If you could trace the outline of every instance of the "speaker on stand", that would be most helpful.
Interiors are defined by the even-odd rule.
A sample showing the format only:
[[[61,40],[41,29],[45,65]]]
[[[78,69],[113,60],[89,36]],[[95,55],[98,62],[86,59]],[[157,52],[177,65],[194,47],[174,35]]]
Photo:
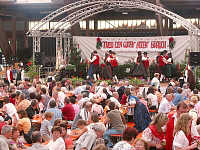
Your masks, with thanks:
[[[197,82],[197,70],[200,65],[200,52],[190,52],[189,55],[189,64],[190,66],[194,66],[196,68],[194,69],[195,73],[194,71],[195,82]]]
[[[200,66],[200,52],[190,52],[189,55],[189,62],[190,66]]]
[[[41,65],[41,52],[35,52],[35,65]]]

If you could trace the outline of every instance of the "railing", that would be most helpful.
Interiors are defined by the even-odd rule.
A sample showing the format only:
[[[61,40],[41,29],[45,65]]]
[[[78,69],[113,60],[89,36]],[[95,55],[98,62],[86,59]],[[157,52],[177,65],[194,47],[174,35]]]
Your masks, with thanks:
[[[55,67],[41,67],[43,68],[39,68],[39,72],[40,78],[46,78],[49,74],[49,73],[54,71],[55,69]]]

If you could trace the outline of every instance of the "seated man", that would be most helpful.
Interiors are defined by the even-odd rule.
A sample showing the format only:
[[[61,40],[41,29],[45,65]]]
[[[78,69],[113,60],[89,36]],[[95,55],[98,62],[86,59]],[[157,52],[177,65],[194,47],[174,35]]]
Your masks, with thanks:
[[[9,146],[8,144],[9,140],[8,142],[9,139],[12,135],[12,126],[6,125],[5,124],[2,128],[0,138],[0,149],[3,150],[9,150]]]
[[[48,148],[49,147],[42,145],[42,137],[40,133],[41,132],[36,131],[32,133],[32,142],[33,142],[32,146],[27,149],[28,150],[48,150]]]
[[[108,143],[107,144],[108,147],[112,147],[113,145],[112,141],[111,143],[110,135],[115,134],[122,134],[124,129],[125,129],[124,123],[125,124],[126,124],[125,120],[120,111],[116,109],[116,106],[114,102],[110,102],[109,106],[110,110],[110,112],[108,112],[106,117],[107,117],[105,122],[110,124],[110,129],[107,130],[104,134],[104,139],[107,140]]]
[[[93,126],[92,129],[91,129],[86,132],[81,136],[80,137],[76,142],[75,145],[75,150],[91,150],[94,146],[95,148],[95,145],[104,143],[104,139],[103,141],[102,137],[105,131],[105,126],[101,124],[97,124]]]

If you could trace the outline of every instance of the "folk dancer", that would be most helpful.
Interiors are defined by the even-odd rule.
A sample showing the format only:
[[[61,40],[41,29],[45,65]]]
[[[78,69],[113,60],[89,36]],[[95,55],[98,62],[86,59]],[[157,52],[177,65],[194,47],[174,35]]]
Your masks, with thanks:
[[[110,62],[108,61],[112,51],[111,50],[105,53],[104,61],[105,65],[103,69],[103,73],[101,74],[103,74],[103,78],[106,79],[112,79],[112,71]]]
[[[8,83],[9,86],[11,82],[12,84],[13,82],[13,78],[12,67],[10,65],[9,68],[6,73],[6,79]]]
[[[98,79],[96,78],[100,79],[99,74],[99,68],[100,58],[96,50],[95,52],[94,50],[92,59],[89,59],[89,61],[92,65],[93,76],[95,81]]]
[[[147,57],[147,52],[142,53],[145,55],[142,57],[142,62],[144,66],[145,70],[147,74],[147,80],[149,83],[150,79],[150,71],[149,73],[150,60],[148,56]]]
[[[117,75],[118,71],[118,58],[116,57],[116,53],[114,52],[112,52],[110,56],[110,62],[112,70],[112,74],[113,78],[117,83],[118,81]]]
[[[92,67],[93,69],[93,64],[91,63],[92,64],[88,64],[88,70],[87,79],[92,78],[93,78],[93,72]],[[90,59],[94,58],[93,57],[93,53],[92,51]]]
[[[146,78],[147,76],[147,72],[146,74],[145,68],[142,62],[142,55],[141,51],[138,51],[138,56],[136,60],[136,64],[134,66],[132,70],[132,73],[133,77],[141,77]]]
[[[159,67],[161,72],[161,76],[160,80],[161,82],[164,78],[166,73],[165,68],[166,70],[166,64],[168,64],[167,58],[168,59],[167,51],[165,50],[164,50],[159,58],[158,62],[159,60]]]

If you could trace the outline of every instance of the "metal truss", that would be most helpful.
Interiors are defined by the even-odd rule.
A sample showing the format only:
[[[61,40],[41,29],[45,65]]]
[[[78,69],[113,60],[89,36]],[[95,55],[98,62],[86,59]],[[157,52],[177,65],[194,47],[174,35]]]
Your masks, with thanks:
[[[47,16],[45,17],[39,22],[42,22],[38,24],[33,27],[28,33],[29,34],[31,34],[31,31],[36,30],[38,30],[46,23],[53,20],[55,18],[65,13],[67,13],[76,9],[87,6],[88,5],[92,5],[96,3],[104,3],[108,1],[109,0],[81,0],[76,2],[75,2],[67,5],[53,12]]]
[[[33,37],[33,62],[35,62],[35,52],[40,52],[40,37]]]
[[[67,30],[59,29],[61,28],[68,23],[69,23],[69,28],[78,22],[86,18],[105,11],[111,10],[117,8],[135,8],[148,10],[153,11],[157,13],[159,13],[171,19],[175,22],[180,24],[192,34],[196,35],[200,35],[200,30],[194,25],[182,17],[159,6],[155,5],[151,3],[140,0],[82,0],[65,6],[57,10],[41,20],[40,23],[35,26],[28,32],[29,36],[55,36],[54,32],[55,33],[58,34],[62,34]],[[69,13],[69,15],[62,19],[55,25],[56,29],[51,30],[51,29],[46,32],[43,32],[39,31],[40,27],[41,27],[46,23],[53,20],[55,18],[64,13]],[[80,8],[79,11],[75,9]],[[69,12],[72,11],[71,13]]]
[[[33,27],[27,34],[29,36],[33,37],[33,51],[35,52],[40,51],[40,37],[47,37],[66,38],[70,38],[71,36],[70,34],[65,32],[70,28],[70,27],[84,19],[99,13],[111,10],[118,8],[122,8],[133,9],[135,8],[153,11],[167,17],[171,19],[175,22],[180,24],[186,29],[187,29],[189,34],[191,38],[190,40],[191,42],[191,49],[195,50],[195,51],[199,50],[200,46],[200,29],[182,17],[174,13],[154,4],[147,2],[143,0],[79,0],[79,1],[69,4],[53,12],[41,20],[40,23]],[[67,16],[60,20],[55,24],[55,29],[51,29],[49,30],[44,32],[40,31],[40,28],[47,23],[54,20],[57,17],[63,14],[66,12]],[[70,26],[66,29],[61,29],[68,24]]]

